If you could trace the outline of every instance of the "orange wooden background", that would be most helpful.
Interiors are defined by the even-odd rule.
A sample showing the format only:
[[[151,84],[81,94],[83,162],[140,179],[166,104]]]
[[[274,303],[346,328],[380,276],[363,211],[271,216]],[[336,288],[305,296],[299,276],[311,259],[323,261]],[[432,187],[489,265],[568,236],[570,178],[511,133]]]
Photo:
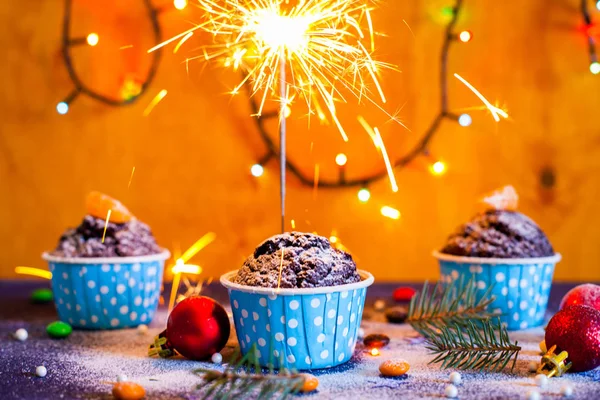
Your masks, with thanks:
[[[197,34],[174,56],[169,46],[149,93],[133,106],[113,109],[80,97],[65,116],[58,115],[54,106],[73,89],[60,56],[61,0],[41,0],[33,7],[27,2],[1,2],[0,128],[0,277],[14,277],[15,265],[44,266],[39,253],[54,247],[63,229],[80,223],[85,194],[94,188],[122,199],[138,217],[151,225],[162,246],[184,249],[206,232],[215,231],[218,239],[194,259],[205,269],[205,276],[215,276],[237,267],[260,241],[279,230],[277,164],[270,162],[263,178],[250,177],[249,168],[265,151],[252,122],[244,96],[232,98],[226,94],[238,78],[238,74],[191,62],[188,76],[183,60],[209,39]],[[467,129],[446,121],[430,146],[432,156],[447,162],[448,174],[436,178],[427,171],[430,160],[423,157],[396,173],[400,189],[395,195],[385,179],[371,186],[372,198],[368,204],[358,203],[355,189],[312,191],[290,178],[288,216],[296,221],[298,229],[330,235],[334,229],[362,267],[373,272],[378,280],[419,280],[437,277],[437,266],[429,253],[441,245],[446,235],[475,212],[475,201],[481,193],[510,182],[521,192],[521,209],[540,223],[564,258],[555,275],[560,280],[600,280],[600,210],[597,199],[600,194],[600,77],[590,74],[577,0],[467,1],[457,27],[474,31],[474,41],[452,49],[448,70],[460,73],[491,99],[505,104],[512,119],[496,124],[485,111],[473,111],[473,125]],[[359,113],[380,127],[392,159],[399,157],[419,139],[438,109],[438,56],[444,28],[440,10],[451,1],[406,2],[387,0],[372,14],[378,30],[388,35],[377,39],[379,59],[396,64],[402,72],[385,71],[382,78],[390,112],[397,111],[410,131],[389,122],[374,110],[347,105],[339,113],[347,123],[350,142],[345,144],[332,126],[307,125],[307,120],[297,118],[290,123],[289,154],[309,175],[319,162],[322,177],[336,177],[335,155],[341,151],[349,155],[348,176],[363,176],[383,169],[382,160],[354,119]],[[99,32],[99,46],[75,48],[76,66],[89,85],[116,96],[125,78],[143,76],[149,64],[145,50],[152,46],[150,28],[140,1],[106,2],[75,0],[73,35]],[[161,14],[160,19],[166,38],[187,29],[198,14],[190,8]],[[450,79],[450,104],[453,109],[480,106],[479,100],[454,78]],[[556,171],[555,189],[544,189],[540,182],[540,172],[548,168]],[[162,88],[169,93],[148,117],[141,116],[145,107]],[[378,213],[381,205],[391,205],[403,213],[400,221],[385,219]],[[136,170],[130,190],[127,186],[134,165]]]

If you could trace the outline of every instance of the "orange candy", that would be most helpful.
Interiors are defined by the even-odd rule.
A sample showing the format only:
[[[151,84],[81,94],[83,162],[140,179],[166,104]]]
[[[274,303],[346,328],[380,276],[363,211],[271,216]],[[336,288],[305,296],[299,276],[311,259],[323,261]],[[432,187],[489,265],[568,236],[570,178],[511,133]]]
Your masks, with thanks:
[[[400,376],[404,375],[410,368],[410,366],[408,362],[402,359],[391,359],[385,361],[379,366],[379,370],[382,375],[391,377]]]
[[[301,392],[306,393],[311,392],[317,389],[319,382],[317,378],[313,375],[309,374],[300,374],[304,379],[303,384],[300,390]]]
[[[139,400],[145,398],[145,391],[143,387],[133,382],[126,381],[124,382],[119,382],[114,385],[112,391],[113,396],[117,399],[122,400]]]
[[[109,196],[99,192],[94,191],[87,196],[86,203],[86,209],[87,213],[97,218],[106,218],[109,210],[111,210],[110,222],[119,223],[124,223],[130,221],[133,217],[129,210],[119,201]]]
[[[487,195],[481,200],[487,210],[497,210],[516,211],[518,205],[518,201],[519,197],[514,187],[510,186],[506,186]]]

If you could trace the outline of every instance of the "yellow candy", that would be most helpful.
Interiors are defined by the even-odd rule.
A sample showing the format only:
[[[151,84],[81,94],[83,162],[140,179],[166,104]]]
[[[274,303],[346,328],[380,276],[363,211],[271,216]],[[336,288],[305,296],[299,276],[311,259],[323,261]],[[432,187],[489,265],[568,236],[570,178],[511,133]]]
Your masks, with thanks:
[[[119,400],[139,400],[145,398],[145,391],[143,387],[133,382],[124,381],[126,382],[119,382],[114,385],[112,389],[112,393],[115,398]]]
[[[396,376],[401,376],[405,374],[410,368],[410,366],[408,362],[402,359],[392,359],[384,361],[379,367],[379,370],[382,375],[391,377]]]
[[[313,375],[309,374],[300,374],[304,379],[303,384],[300,390],[301,392],[306,393],[311,392],[317,389],[319,382],[317,378]]]

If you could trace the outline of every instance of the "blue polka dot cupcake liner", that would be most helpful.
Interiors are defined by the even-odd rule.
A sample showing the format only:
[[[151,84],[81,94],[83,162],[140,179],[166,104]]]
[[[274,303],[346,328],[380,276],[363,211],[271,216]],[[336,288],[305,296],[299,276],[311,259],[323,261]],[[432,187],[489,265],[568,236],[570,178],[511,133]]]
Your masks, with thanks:
[[[150,323],[157,309],[160,293],[165,260],[169,258],[170,254],[167,250],[155,255],[132,257],[96,258],[70,258],[56,257],[44,252],[42,256],[49,264],[49,268],[52,274],[52,287],[55,305],[60,319],[76,328],[97,330],[127,328]]]
[[[283,368],[299,370],[330,368],[347,362],[353,356],[362,317],[367,287],[373,283],[374,279],[370,273],[358,270],[361,282],[345,285],[307,289],[281,289],[254,287],[236,284],[231,281],[238,271],[229,272],[221,277],[221,283],[228,289],[236,332],[241,351],[244,355],[253,349],[260,365],[264,367]]]
[[[526,329],[543,325],[555,266],[560,261],[561,255],[557,253],[552,257],[511,259],[463,257],[455,256],[434,252],[434,257],[438,259],[440,265],[441,281],[448,283],[461,279],[465,281],[472,279],[476,282],[478,299],[493,285],[491,293],[495,298],[488,309],[501,314],[501,320],[508,330]]]

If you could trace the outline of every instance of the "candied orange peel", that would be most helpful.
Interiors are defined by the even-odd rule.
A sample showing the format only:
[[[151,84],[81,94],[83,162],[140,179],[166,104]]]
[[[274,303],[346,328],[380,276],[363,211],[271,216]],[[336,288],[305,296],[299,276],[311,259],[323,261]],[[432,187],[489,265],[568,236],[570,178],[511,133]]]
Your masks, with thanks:
[[[109,210],[111,211],[110,221],[116,223],[123,223],[128,222],[134,218],[130,211],[119,201],[105,194],[93,190],[87,197],[86,202],[86,210],[88,214],[98,218],[106,218]]]
[[[518,206],[518,201],[519,197],[516,191],[513,186],[507,185],[500,189],[486,195],[481,201],[486,209],[497,210],[516,211]]]

